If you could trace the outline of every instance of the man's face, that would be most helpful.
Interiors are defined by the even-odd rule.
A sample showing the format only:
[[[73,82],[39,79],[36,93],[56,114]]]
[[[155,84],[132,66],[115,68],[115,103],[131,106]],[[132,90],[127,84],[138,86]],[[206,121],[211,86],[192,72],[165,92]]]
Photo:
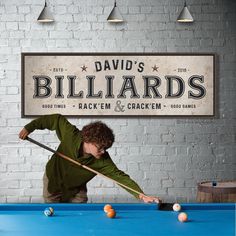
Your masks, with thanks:
[[[85,151],[88,155],[89,154],[93,155],[96,159],[100,159],[105,152],[105,149],[100,147],[99,146],[99,145],[92,143],[85,143]]]

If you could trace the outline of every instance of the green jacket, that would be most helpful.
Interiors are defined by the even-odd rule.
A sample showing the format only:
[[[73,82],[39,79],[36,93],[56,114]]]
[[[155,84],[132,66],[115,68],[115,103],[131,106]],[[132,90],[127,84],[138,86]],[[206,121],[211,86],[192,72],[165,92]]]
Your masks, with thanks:
[[[60,141],[60,145],[56,151],[60,152],[76,161],[93,169],[137,191],[143,193],[139,186],[126,174],[123,171],[119,170],[106,151],[101,159],[97,159],[91,155],[87,156],[79,156],[79,149],[82,143],[82,138],[81,131],[73,125],[63,116],[59,114],[54,114],[52,115],[46,115],[34,120],[25,126],[28,132],[32,132],[36,129],[42,129],[55,130]],[[46,166],[46,173],[49,180],[48,187],[48,192],[53,193],[62,192],[63,196],[62,201],[66,202],[76,194],[78,187],[85,184],[91,180],[96,174],[93,173],[54,154],[53,154]],[[138,198],[138,194],[126,189],[129,192],[137,198]]]

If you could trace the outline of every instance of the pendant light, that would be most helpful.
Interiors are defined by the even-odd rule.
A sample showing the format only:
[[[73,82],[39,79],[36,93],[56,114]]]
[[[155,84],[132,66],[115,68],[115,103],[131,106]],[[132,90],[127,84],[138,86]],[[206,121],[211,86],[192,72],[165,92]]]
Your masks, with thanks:
[[[45,4],[43,9],[40,14],[37,20],[39,22],[46,23],[53,22],[54,20],[50,11],[47,5],[46,0],[45,0]]]
[[[113,9],[112,10],[110,14],[107,19],[108,23],[109,22],[115,23],[122,22],[124,21],[122,15],[121,15],[119,10],[116,4],[116,0],[115,0]]]
[[[194,21],[193,17],[192,16],[187,7],[186,2],[186,0],[184,6],[184,7],[181,12],[178,18],[177,19],[178,22],[185,23],[190,23]]]

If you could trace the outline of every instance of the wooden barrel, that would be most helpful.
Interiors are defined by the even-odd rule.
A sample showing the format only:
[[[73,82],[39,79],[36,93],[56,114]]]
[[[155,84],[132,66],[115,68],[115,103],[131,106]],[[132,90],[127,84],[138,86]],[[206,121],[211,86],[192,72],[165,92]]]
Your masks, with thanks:
[[[220,203],[227,202],[231,202],[235,203],[236,201],[236,181],[222,181],[218,182],[214,181],[213,182],[207,181],[209,182],[202,182],[198,184],[197,199],[198,202],[212,202],[216,203],[216,202]]]

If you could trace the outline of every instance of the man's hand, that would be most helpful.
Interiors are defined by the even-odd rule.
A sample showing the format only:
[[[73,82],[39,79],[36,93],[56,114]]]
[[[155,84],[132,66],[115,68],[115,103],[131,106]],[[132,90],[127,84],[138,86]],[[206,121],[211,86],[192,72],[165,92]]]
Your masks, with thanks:
[[[143,200],[145,203],[151,203],[156,202],[157,203],[161,203],[161,199],[159,197],[147,196],[143,194],[140,194],[139,197],[139,199]]]
[[[30,133],[24,128],[20,131],[19,136],[19,138],[24,140],[24,138],[25,140],[28,135]]]

